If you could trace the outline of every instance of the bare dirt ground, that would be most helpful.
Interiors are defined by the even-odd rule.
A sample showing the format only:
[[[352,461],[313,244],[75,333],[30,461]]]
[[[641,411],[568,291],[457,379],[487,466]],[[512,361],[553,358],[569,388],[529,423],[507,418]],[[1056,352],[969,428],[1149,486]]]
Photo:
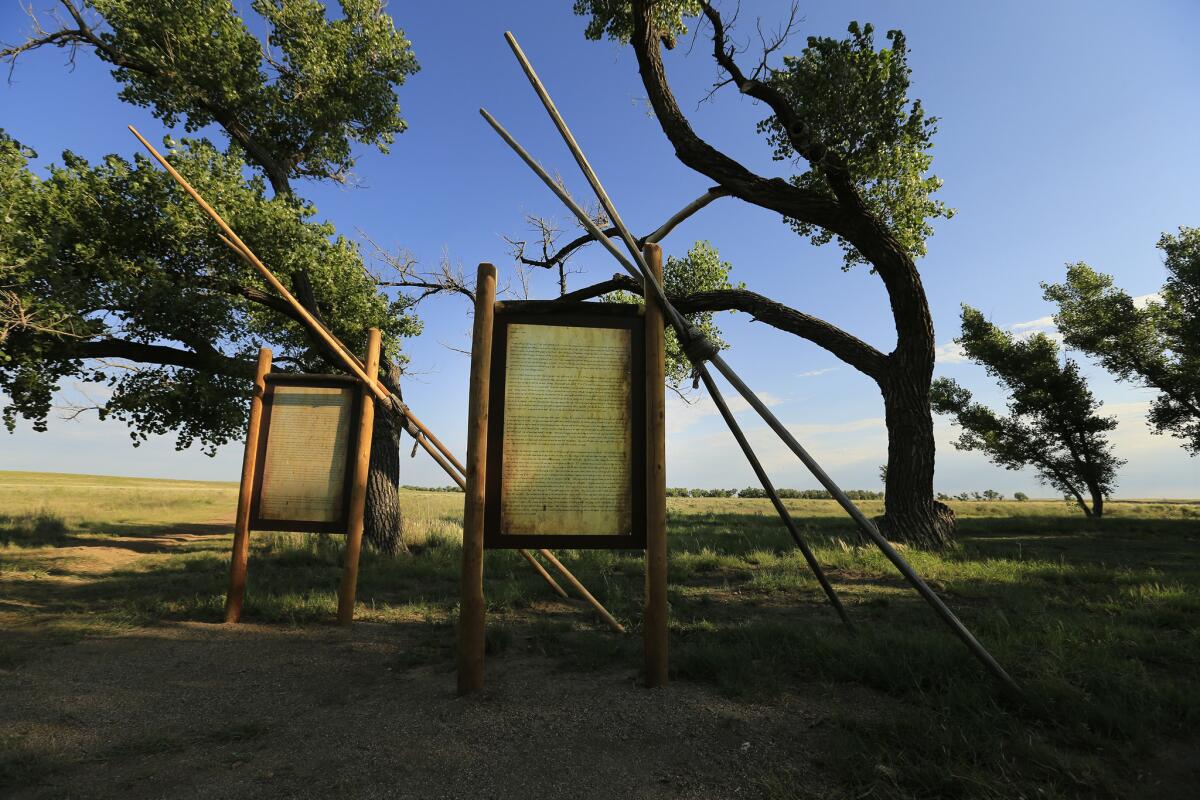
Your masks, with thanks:
[[[640,688],[633,663],[625,671],[563,671],[550,661],[502,654],[488,659],[486,691],[472,698],[456,698],[452,659],[414,664],[413,652],[429,646],[419,625],[358,624],[350,631],[331,626],[216,625],[185,621],[52,646],[0,674],[0,735],[27,756],[30,779],[13,788],[12,798],[91,797],[154,798],[226,797],[497,798],[736,798],[764,796],[837,796],[821,768],[823,727],[833,715],[878,713],[882,699],[866,690],[812,686],[762,705],[731,701],[704,687],[679,681],[664,691]],[[129,549],[116,558],[109,548],[77,548],[62,556],[89,560],[96,571],[129,566]]]

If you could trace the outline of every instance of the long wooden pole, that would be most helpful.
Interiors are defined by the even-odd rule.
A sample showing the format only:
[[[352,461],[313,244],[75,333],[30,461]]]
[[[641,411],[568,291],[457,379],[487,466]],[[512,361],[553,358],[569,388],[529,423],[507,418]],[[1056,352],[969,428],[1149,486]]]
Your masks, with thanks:
[[[257,467],[256,463],[265,391],[265,377],[271,370],[272,352],[266,348],[261,348],[258,355],[243,464],[235,521],[230,570],[230,582],[225,605],[225,623],[235,623],[239,621],[244,599],[248,557],[250,508]]]
[[[668,602],[667,598],[668,566],[666,521],[665,372],[665,322],[662,308],[650,286],[645,286],[645,361],[647,404],[646,490],[647,518],[644,629],[645,683],[650,688],[667,686],[668,681]],[[661,247],[656,244],[645,244],[644,255],[653,276],[661,283],[663,274]]]
[[[618,633],[625,633],[625,628],[600,604],[574,575],[555,557],[551,551],[541,548],[538,552],[563,574],[568,581],[597,611],[608,626]]]
[[[338,623],[344,626],[352,625],[364,525],[365,505],[374,422],[375,400],[364,388],[360,400],[359,425],[356,437],[355,454],[349,502],[348,526],[343,569],[339,594]],[[368,332],[365,366],[367,374],[377,374],[380,360],[381,334],[379,328],[371,328]]]
[[[449,472],[444,461],[448,462],[465,474],[465,468],[454,455],[422,421],[414,415],[409,407],[389,392],[382,385],[377,389],[373,388],[373,393],[382,400],[385,393],[392,398],[391,403],[425,437],[441,452],[441,459],[426,444],[424,448]],[[239,245],[226,236],[218,234],[218,238],[237,255],[253,267],[258,268],[254,254],[247,248]],[[328,337],[322,337],[326,342],[333,341],[339,346],[335,352],[343,361],[351,360],[363,368],[363,364],[331,333]],[[328,334],[328,329],[313,317],[309,315],[305,322],[311,321],[310,328],[315,324]]]
[[[369,376],[339,340],[325,329],[257,257],[224,220],[203,198],[131,124],[128,128],[172,177],[193,199],[218,226],[235,247],[234,249],[240,251],[259,273],[293,308],[311,330],[335,353],[340,355],[344,364],[350,372],[363,381],[376,397],[386,403],[390,402],[389,395],[374,376]]]
[[[306,309],[299,302],[236,234],[224,220],[131,124],[129,129],[171,176],[224,232],[220,240],[247,262],[293,307],[301,321],[337,355],[349,371],[365,383],[378,400],[386,404],[391,405],[391,395],[378,381],[374,375],[369,375],[360,364],[357,358]],[[465,481],[451,468],[453,464],[464,476],[467,470],[435,435],[401,403],[404,415],[424,434],[417,439],[425,451],[464,489]],[[544,569],[538,570],[557,592],[563,592]],[[603,617],[607,612],[590,594],[584,592]],[[559,568],[572,584],[579,582],[559,563]],[[526,559],[536,564],[527,554]]]
[[[484,513],[492,338],[497,269],[491,264],[479,264],[477,276],[469,388],[465,495],[458,635],[458,695],[465,695],[482,689],[484,680],[485,611],[482,583],[484,550]]]
[[[540,564],[528,550],[522,549],[518,552],[549,584],[557,594],[564,598],[568,598],[569,596],[542,565]]]
[[[462,490],[466,488],[466,469],[453,454],[411,411],[406,405],[401,404],[402,410],[407,419],[413,423],[423,435],[416,437],[418,442],[427,453],[456,483]],[[569,596],[529,551],[521,549],[520,553],[557,594],[564,597]],[[246,250],[239,247],[227,237],[221,236],[220,240],[246,261],[253,264]],[[591,603],[603,617],[609,612],[592,597]],[[578,582],[564,567],[560,565],[569,581]]]

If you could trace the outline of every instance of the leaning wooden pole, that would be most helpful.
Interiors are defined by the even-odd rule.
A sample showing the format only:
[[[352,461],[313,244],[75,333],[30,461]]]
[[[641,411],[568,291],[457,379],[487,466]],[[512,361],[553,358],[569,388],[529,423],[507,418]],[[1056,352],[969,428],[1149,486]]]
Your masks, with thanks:
[[[338,605],[338,624],[345,626],[353,624],[356,591],[364,525],[365,505],[374,422],[375,400],[364,386],[360,398],[359,425],[356,434],[355,454],[349,501],[348,527]],[[368,334],[365,370],[367,374],[373,376],[377,374],[380,360],[381,334],[379,328],[370,328]]]
[[[340,356],[344,365],[350,372],[363,381],[376,397],[385,403],[390,402],[389,395],[374,376],[368,376],[357,360],[336,337],[326,330],[259,259],[223,219],[188,182],[131,124],[128,128],[168,173],[218,226],[233,245],[259,273],[292,307],[310,330],[332,351]]]
[[[553,565],[597,612],[609,627],[619,633],[625,633],[625,628],[616,620],[566,567],[548,549],[541,549],[537,551]]]
[[[128,128],[168,173],[218,226],[225,235],[219,235],[220,240],[258,272],[283,298],[293,308],[301,322],[341,360],[346,369],[365,383],[379,401],[403,414],[423,435],[416,439],[430,456],[464,489],[466,469],[440,440],[397,398],[393,401],[392,396],[379,382],[374,375],[368,375],[355,355],[299,302],[236,234],[228,224],[132,125]],[[561,588],[543,568],[537,570],[557,593],[563,593]],[[584,593],[603,618],[608,613],[590,594]],[[560,570],[573,584],[579,582],[560,564]],[[537,564],[528,554],[527,561]]]
[[[645,294],[645,359],[647,400],[646,495],[647,525],[646,531],[644,633],[644,679],[647,687],[664,687],[668,681],[668,602],[667,598],[668,566],[666,520],[665,375],[665,322],[663,310],[650,286],[646,286]],[[646,244],[644,250],[645,258],[655,279],[662,281],[662,250],[657,244]]]
[[[484,680],[485,611],[483,592],[484,524],[489,390],[491,367],[492,334],[497,270],[490,263],[478,265],[469,388],[465,494],[458,634],[458,695],[465,695],[482,689]]]
[[[249,545],[249,525],[253,487],[257,470],[257,455],[263,409],[263,399],[266,391],[265,378],[271,369],[272,353],[268,348],[261,348],[258,355],[239,493],[230,568],[230,582],[225,605],[225,623],[235,623],[239,621],[244,601]]]

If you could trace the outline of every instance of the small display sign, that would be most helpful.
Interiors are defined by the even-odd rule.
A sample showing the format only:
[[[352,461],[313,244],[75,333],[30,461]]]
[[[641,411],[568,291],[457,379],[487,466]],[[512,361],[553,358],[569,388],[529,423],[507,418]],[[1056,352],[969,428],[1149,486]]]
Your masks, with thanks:
[[[342,533],[346,531],[351,474],[352,437],[356,430],[361,386],[355,378],[332,375],[308,375],[279,373],[266,375],[262,425],[258,445],[256,478],[251,503],[251,529]]]

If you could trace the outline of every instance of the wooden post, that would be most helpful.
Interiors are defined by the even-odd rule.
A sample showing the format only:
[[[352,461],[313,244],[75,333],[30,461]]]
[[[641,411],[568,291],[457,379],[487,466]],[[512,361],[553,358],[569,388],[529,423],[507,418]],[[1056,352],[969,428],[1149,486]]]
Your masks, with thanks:
[[[484,510],[492,337],[496,283],[496,268],[491,264],[483,263],[478,266],[470,375],[466,465],[466,477],[458,639],[458,695],[464,695],[482,689],[484,676],[485,614],[483,591],[483,562]]]
[[[225,623],[235,623],[239,621],[243,604],[248,561],[250,509],[256,470],[256,463],[265,391],[265,377],[271,371],[272,351],[261,347],[258,358],[250,410],[247,436],[236,515],[230,570],[230,582],[225,605]]]
[[[369,387],[363,385],[360,401],[359,427],[357,431],[349,507],[347,536],[338,607],[338,624],[345,626],[351,625],[353,620],[358,572],[364,522],[364,514],[371,448],[375,405]],[[380,357],[381,337],[379,329],[371,328],[368,333],[368,338],[364,372],[374,380],[377,376]]]
[[[646,459],[647,503],[646,566],[644,624],[645,682],[648,687],[662,687],[668,684],[668,625],[665,442],[665,340],[664,313],[650,286],[645,289],[645,325],[647,413]],[[655,278],[662,284],[663,273],[661,248],[657,244],[647,243],[643,250],[644,257]]]

